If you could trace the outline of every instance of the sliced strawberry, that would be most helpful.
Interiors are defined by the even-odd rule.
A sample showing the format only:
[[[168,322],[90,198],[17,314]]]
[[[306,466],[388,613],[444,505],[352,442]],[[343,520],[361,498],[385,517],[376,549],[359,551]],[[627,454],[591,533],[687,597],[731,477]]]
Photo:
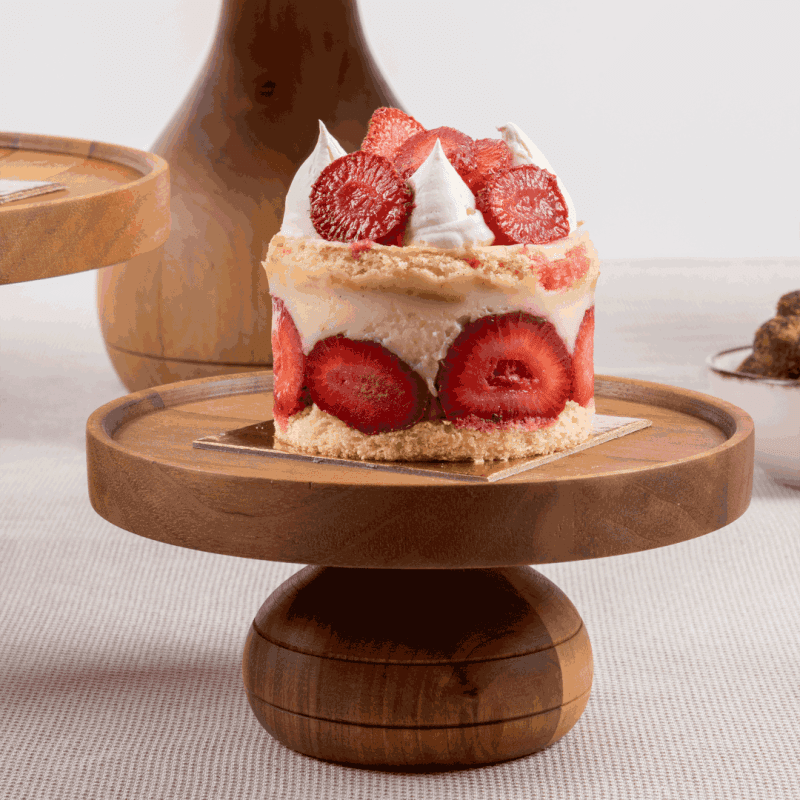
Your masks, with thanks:
[[[515,420],[495,421],[484,419],[473,414],[453,419],[452,423],[455,428],[466,428],[486,432],[495,432],[500,430],[517,429],[532,431],[554,424],[558,418],[554,417],[527,417],[522,420]],[[495,415],[495,419],[500,419],[499,415]]]
[[[440,402],[448,419],[472,417],[499,424],[511,421],[527,421],[536,418],[554,419],[563,410],[570,393],[572,378],[571,360],[568,351],[552,323],[524,312],[513,312],[508,314],[483,317],[468,324],[452,344],[440,367],[437,378]]]
[[[475,169],[476,159],[473,140],[463,132],[447,127],[442,127],[432,130],[419,132],[409,138],[397,149],[393,158],[394,163],[403,178],[408,179],[422,164],[430,154],[438,138],[449,161],[463,178]]]
[[[300,334],[282,299],[272,296],[272,337],[274,393],[273,415],[276,422],[284,429],[290,416],[302,410],[307,404],[304,391],[305,365],[306,360],[303,353]]]
[[[430,394],[422,378],[397,356],[376,342],[355,340],[339,335],[318,341],[307,358],[307,383],[310,396],[319,408],[335,416],[349,426],[368,435],[409,428],[422,419],[428,407]]]
[[[431,396],[428,407],[424,416],[424,420],[427,421],[441,420],[446,419],[438,397]]]
[[[395,228],[395,232],[381,239],[380,244],[387,246],[391,246],[402,247],[404,243],[405,225]]]
[[[533,165],[519,165],[488,180],[478,199],[478,207],[483,214],[485,222],[495,234],[495,244],[510,244],[519,243],[544,244],[569,235],[569,227],[567,207],[554,175]]]
[[[361,255],[367,252],[373,248],[373,242],[366,240],[363,240],[350,243],[350,248],[353,258],[357,260],[360,259]]]
[[[388,107],[380,107],[374,111],[368,124],[367,133],[361,145],[361,150],[391,159],[393,155],[400,145],[413,135],[426,130],[419,122],[399,109]]]
[[[591,264],[590,260],[586,253],[585,245],[569,249],[566,253],[564,258],[551,261],[543,260],[539,262],[539,280],[542,286],[548,290],[559,291],[573,285],[587,273]]]
[[[321,237],[329,241],[355,242],[368,239],[379,243],[395,239],[404,226],[412,204],[412,192],[390,161],[382,156],[357,151],[335,160],[322,171],[312,187],[310,198],[312,223]]]
[[[474,150],[476,157],[476,168],[465,176],[465,181],[475,195],[482,190],[488,180],[511,168],[513,157],[508,145],[502,139],[492,139],[488,138],[474,141]]]
[[[594,395],[594,374],[593,351],[595,323],[594,305],[585,312],[577,337],[572,359],[573,370],[571,399],[584,407],[588,406]]]

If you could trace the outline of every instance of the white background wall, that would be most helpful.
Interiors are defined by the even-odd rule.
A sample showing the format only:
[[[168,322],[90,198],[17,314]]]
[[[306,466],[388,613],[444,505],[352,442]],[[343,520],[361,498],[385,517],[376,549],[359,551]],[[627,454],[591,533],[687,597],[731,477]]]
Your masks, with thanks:
[[[530,134],[562,177],[604,258],[798,256],[800,249],[800,4],[795,0],[671,0],[666,4],[627,0],[360,0],[362,18],[374,55],[405,107],[429,128],[449,124],[477,137],[492,136],[494,127],[512,119]],[[0,130],[73,136],[149,148],[189,88],[204,59],[214,32],[221,0],[28,0],[24,3],[8,0],[0,5]]]

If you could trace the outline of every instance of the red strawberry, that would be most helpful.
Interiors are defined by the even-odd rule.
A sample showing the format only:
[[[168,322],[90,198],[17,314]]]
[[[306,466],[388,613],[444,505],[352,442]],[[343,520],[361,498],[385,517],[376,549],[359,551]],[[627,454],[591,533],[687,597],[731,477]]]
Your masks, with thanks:
[[[508,314],[483,317],[468,324],[453,343],[441,364],[437,377],[440,400],[447,419],[470,417],[501,424],[511,421],[525,422],[538,418],[554,419],[563,410],[570,393],[572,373],[569,353],[552,323],[523,312],[513,312]]]
[[[487,139],[479,139],[474,142],[474,149],[476,157],[476,168],[465,177],[465,181],[475,195],[482,190],[489,179],[511,168],[513,156],[507,144],[501,139]]]
[[[394,163],[401,175],[406,179],[414,173],[429,156],[438,138],[449,161],[463,178],[475,169],[476,159],[473,140],[468,136],[457,130],[446,127],[441,127],[436,129],[416,133],[404,142],[396,151],[393,158]]]
[[[585,246],[578,246],[570,249],[566,252],[564,258],[550,261],[536,259],[539,265],[539,280],[544,289],[558,291],[573,285],[582,278],[588,272],[590,265],[590,260],[586,253]]]
[[[429,402],[429,392],[422,378],[394,354],[376,342],[353,340],[340,335],[318,341],[307,358],[307,383],[310,396],[319,408],[335,416],[349,426],[368,435],[409,428],[424,417]]]
[[[350,243],[350,248],[353,258],[357,260],[360,259],[361,255],[371,250],[374,243],[368,240],[359,241]]]
[[[595,324],[594,305],[585,312],[578,334],[572,358],[573,370],[571,399],[583,406],[587,406],[594,396],[594,376],[593,349]]]
[[[395,239],[404,226],[412,204],[412,193],[390,161],[382,156],[357,151],[335,160],[322,171],[312,187],[310,198],[312,223],[321,237],[329,241],[354,242],[367,239],[378,242]]]
[[[533,165],[519,165],[489,179],[478,197],[478,207],[481,211],[487,224],[495,234],[495,245],[520,243],[541,244],[550,242],[568,235],[569,227],[567,207],[554,175]]]
[[[515,428],[530,431],[539,429],[551,425],[556,421],[556,417],[528,417],[522,420],[507,420],[499,422],[484,419],[473,414],[459,417],[452,420],[453,426],[459,429],[467,428],[485,432],[495,432],[499,430]]]
[[[367,132],[360,149],[364,151],[391,159],[397,148],[411,136],[425,130],[423,126],[412,117],[397,108],[381,107],[374,111],[368,124]]]
[[[305,357],[302,350],[300,335],[294,322],[282,300],[273,296],[272,301],[272,340],[274,387],[273,418],[284,430],[289,417],[303,409],[307,403],[304,396]]]

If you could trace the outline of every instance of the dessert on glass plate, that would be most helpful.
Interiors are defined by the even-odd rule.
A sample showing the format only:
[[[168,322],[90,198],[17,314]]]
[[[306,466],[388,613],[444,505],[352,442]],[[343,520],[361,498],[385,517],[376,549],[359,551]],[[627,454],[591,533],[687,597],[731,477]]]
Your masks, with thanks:
[[[538,148],[512,123],[499,128],[501,138],[476,140],[448,126],[429,130],[399,109],[381,108],[374,113],[360,150],[347,155],[321,124],[316,148],[297,173],[288,191],[282,228],[270,243],[264,264],[273,300],[274,413],[276,444],[296,452],[339,458],[384,461],[490,461],[549,454],[574,447],[589,439],[594,411],[594,291],[599,273],[597,254],[563,186]]]

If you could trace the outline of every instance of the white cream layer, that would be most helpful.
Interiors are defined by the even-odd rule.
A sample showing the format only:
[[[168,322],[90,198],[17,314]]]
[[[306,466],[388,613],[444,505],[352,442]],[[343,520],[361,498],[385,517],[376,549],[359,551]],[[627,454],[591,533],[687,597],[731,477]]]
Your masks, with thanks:
[[[440,360],[444,359],[450,346],[468,323],[483,316],[521,311],[545,318],[554,325],[569,351],[573,352],[578,331],[585,312],[594,302],[593,292],[551,292],[541,289],[532,294],[527,286],[507,290],[477,282],[474,288],[465,299],[458,301],[424,298],[383,290],[357,290],[331,284],[326,276],[305,278],[298,286],[287,272],[270,275],[270,292],[284,302],[299,331],[304,352],[308,354],[320,339],[341,334],[353,339],[378,342],[394,353],[425,379],[432,394],[436,395],[435,380]]]

